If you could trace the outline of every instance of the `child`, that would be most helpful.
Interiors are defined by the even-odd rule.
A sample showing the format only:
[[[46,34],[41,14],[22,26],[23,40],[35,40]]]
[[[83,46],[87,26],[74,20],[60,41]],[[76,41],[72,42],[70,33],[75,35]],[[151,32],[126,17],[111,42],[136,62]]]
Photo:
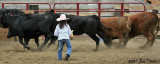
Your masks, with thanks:
[[[54,35],[57,36],[58,36],[59,49],[58,52],[58,60],[62,60],[62,54],[63,48],[63,44],[66,43],[67,49],[66,55],[64,60],[68,60],[68,58],[69,58],[71,54],[72,48],[70,41],[70,38],[69,38],[71,35],[71,31],[70,27],[67,23],[67,20],[70,18],[66,18],[66,15],[65,14],[61,14],[59,19],[58,17],[57,20],[59,23],[56,27],[55,32],[54,30]]]

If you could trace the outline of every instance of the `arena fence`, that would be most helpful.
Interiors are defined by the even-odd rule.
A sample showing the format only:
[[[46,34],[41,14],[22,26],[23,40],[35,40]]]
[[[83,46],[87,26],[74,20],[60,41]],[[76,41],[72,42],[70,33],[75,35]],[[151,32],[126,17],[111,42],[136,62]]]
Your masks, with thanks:
[[[57,11],[58,12],[77,12],[77,15],[79,15],[79,12],[98,12],[98,16],[100,17],[101,16],[101,12],[121,12],[121,16],[123,16],[123,13],[126,12],[145,12],[145,7],[144,3],[136,2],[60,2],[58,3],[58,2],[54,4],[53,9]],[[76,10],[56,10],[55,8],[57,4],[72,4],[76,4],[77,6]],[[134,11],[124,10],[124,4],[142,4],[144,9],[142,10],[136,11],[138,10]],[[121,9],[119,10],[109,10],[101,9],[101,5],[103,4],[120,4],[121,5]],[[82,4],[98,4],[98,10],[80,10],[79,5]],[[31,4],[45,4],[49,6],[49,10],[51,10],[51,5],[48,3],[2,3],[2,9],[4,9],[5,4],[26,4],[26,10],[30,10],[29,9],[28,5]],[[33,10],[36,11],[47,11],[45,10]]]
[[[121,16],[123,16],[123,13],[126,12],[145,12],[145,6],[144,3],[136,2],[58,2],[60,3],[55,3],[53,7],[54,11],[55,9],[57,13],[58,12],[77,12],[77,15],[79,15],[79,12],[98,12],[98,16],[101,17],[101,12],[121,12]],[[144,10],[140,11],[142,10],[138,11],[131,11],[127,10],[129,11],[125,10],[124,9],[124,4],[142,4],[144,9]],[[76,10],[57,10],[55,8],[57,4],[76,4],[77,6]],[[117,10],[112,11],[114,10],[107,10],[101,9],[101,4],[121,4],[121,9],[116,11]],[[79,7],[80,4],[98,4],[98,10],[80,10]]]
[[[49,6],[49,10],[51,10],[51,5],[49,3],[2,3],[2,9],[4,9],[5,5],[6,4],[26,4],[26,10],[29,10],[29,4],[45,4]],[[33,10],[35,11],[42,12],[47,10]]]

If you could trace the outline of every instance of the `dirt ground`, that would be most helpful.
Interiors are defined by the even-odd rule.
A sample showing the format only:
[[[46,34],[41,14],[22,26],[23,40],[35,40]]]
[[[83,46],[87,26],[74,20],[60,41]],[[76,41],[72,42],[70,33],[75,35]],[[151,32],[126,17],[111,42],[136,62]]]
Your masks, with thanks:
[[[129,41],[129,42],[126,48],[118,49],[111,48],[106,47],[102,41],[100,43],[100,47],[98,52],[94,52],[93,50],[95,49],[95,45],[94,41],[87,37],[76,37],[78,38],[74,38],[74,40],[71,40],[72,48],[72,53],[70,58],[69,61],[61,61],[57,60],[57,54],[56,45],[52,45],[49,49],[46,49],[42,51],[37,51],[36,44],[35,46],[34,40],[31,40],[30,43],[31,50],[26,50],[17,42],[12,41],[0,40],[0,64],[160,64],[160,40],[157,39],[155,42],[154,46],[151,48],[143,50],[139,48],[141,46],[145,44],[146,40],[147,39],[139,39],[135,38]],[[63,54],[63,58],[64,58],[66,50],[66,45],[64,48]],[[40,40],[41,44],[43,40]],[[57,44],[57,41],[56,42]]]

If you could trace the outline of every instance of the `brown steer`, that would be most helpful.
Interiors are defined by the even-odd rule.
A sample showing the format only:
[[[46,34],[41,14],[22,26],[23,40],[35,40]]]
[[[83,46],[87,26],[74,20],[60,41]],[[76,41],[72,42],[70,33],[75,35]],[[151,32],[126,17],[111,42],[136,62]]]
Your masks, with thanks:
[[[111,31],[109,31],[104,28],[103,29],[105,35],[107,40],[109,40],[107,41],[111,43],[112,39],[115,37],[116,37],[120,40],[116,43],[116,45],[117,48],[121,43],[125,41],[124,37],[123,36],[124,34],[128,35],[127,32],[128,34],[131,29],[131,22],[129,18],[127,17],[110,17],[112,18],[107,18],[101,19],[102,25],[105,27],[111,28]],[[115,44],[115,43],[113,43],[111,44]]]
[[[143,48],[151,46],[153,46],[154,41],[159,28],[158,27],[159,27],[158,18],[157,14],[150,12],[142,12],[144,13],[140,13],[130,16],[130,20],[132,21],[132,27],[130,32],[129,33],[129,38],[128,40],[127,38],[125,43],[124,41],[124,45],[125,47],[128,41],[130,39],[138,35],[144,35],[147,39],[147,41],[145,45],[141,47]],[[155,32],[156,30],[156,34]],[[157,30],[156,28],[157,27]]]

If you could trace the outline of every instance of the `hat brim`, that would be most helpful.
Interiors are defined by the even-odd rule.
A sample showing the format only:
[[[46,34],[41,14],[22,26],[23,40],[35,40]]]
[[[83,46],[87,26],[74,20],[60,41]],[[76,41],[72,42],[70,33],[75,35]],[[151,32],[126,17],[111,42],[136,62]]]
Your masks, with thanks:
[[[68,20],[70,18],[62,19],[58,18],[55,20],[59,21]]]

